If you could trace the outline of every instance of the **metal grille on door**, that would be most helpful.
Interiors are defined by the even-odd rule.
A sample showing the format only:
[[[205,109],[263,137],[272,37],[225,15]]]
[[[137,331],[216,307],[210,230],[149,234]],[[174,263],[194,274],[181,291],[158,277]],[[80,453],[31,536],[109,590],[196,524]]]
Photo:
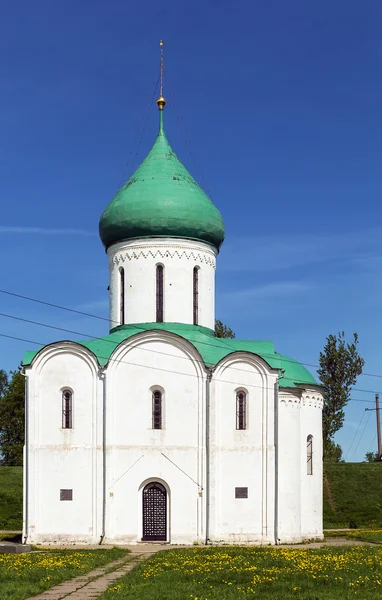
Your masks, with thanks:
[[[166,489],[163,485],[157,482],[147,484],[143,491],[143,541],[166,541],[167,519],[166,511],[167,499]]]

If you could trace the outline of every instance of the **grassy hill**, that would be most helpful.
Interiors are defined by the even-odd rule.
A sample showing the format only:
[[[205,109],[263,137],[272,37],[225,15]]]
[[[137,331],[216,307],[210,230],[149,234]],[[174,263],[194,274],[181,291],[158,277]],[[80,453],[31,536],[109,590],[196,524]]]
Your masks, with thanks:
[[[326,464],[324,470],[324,528],[373,527],[382,528],[382,463],[340,463],[338,464]]]
[[[341,464],[329,464],[324,467],[324,528],[373,527],[382,528],[382,463],[345,463]],[[22,467],[0,467],[0,530],[19,530],[22,526]]]
[[[21,530],[22,526],[22,467],[0,467],[0,530]]]

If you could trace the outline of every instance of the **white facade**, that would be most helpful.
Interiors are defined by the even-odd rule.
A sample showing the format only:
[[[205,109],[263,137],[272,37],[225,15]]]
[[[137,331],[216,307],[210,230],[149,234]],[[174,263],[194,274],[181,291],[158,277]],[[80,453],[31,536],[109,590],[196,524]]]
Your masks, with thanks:
[[[72,342],[60,342],[41,349],[27,369],[27,427],[25,476],[24,537],[30,543],[80,542],[141,543],[143,535],[144,507],[141,494],[149,482],[158,482],[165,490],[166,541],[173,544],[214,543],[258,543],[271,544],[322,538],[322,487],[321,396],[318,389],[278,389],[279,374],[261,358],[248,352],[234,352],[219,362],[214,369],[208,369],[192,344],[172,333],[156,330],[142,333],[124,341],[114,350],[105,368],[100,368],[94,355],[84,347]],[[72,420],[70,429],[63,427],[62,400],[64,390],[72,391]],[[245,392],[247,404],[245,429],[237,430],[237,391]],[[156,389],[162,392],[162,420],[160,429],[153,429],[153,393]],[[313,436],[313,474],[307,472],[307,436]],[[63,501],[61,490],[71,490],[71,500]],[[246,488],[243,498],[236,498],[237,488]]]

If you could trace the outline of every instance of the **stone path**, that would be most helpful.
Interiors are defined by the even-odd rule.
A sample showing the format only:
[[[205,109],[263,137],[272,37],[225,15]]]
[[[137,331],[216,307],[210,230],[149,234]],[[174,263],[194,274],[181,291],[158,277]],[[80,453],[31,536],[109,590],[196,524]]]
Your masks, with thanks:
[[[143,559],[144,559],[158,550],[154,550],[135,555],[129,554],[127,556],[97,568],[88,573],[64,582],[36,596],[32,597],[26,600],[60,600],[65,597],[68,600],[83,600],[95,598],[105,591],[111,585],[118,579],[128,572]]]

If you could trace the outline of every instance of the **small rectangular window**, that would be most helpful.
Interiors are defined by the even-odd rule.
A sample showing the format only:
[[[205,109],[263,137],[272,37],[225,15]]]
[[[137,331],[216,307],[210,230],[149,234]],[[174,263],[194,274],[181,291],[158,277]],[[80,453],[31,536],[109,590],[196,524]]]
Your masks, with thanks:
[[[60,489],[60,501],[72,501],[73,499],[73,490],[71,489]]]
[[[247,499],[248,497],[248,488],[246,487],[236,487],[235,490],[235,498],[240,499]]]

